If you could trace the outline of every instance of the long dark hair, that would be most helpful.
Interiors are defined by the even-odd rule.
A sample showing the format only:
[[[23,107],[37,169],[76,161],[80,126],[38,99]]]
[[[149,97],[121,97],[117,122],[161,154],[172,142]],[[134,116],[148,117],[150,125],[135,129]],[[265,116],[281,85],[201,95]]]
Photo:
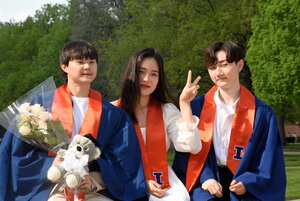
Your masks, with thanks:
[[[134,110],[140,100],[141,93],[139,76],[141,64],[144,58],[154,58],[158,64],[159,70],[159,80],[156,88],[150,96],[162,103],[172,102],[177,106],[176,102],[169,91],[166,80],[164,70],[163,60],[161,56],[157,52],[154,48],[146,48],[141,50],[134,53],[130,58],[124,73],[121,89],[121,100],[120,107],[126,111],[134,122],[137,122],[137,119],[134,113]]]

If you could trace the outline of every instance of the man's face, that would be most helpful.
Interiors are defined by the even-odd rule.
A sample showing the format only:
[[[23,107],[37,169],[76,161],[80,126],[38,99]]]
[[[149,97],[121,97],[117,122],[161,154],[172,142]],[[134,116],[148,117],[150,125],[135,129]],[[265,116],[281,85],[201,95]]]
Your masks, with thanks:
[[[243,67],[244,62],[241,60],[236,63],[235,62],[229,63],[226,59],[226,55],[225,51],[221,50],[216,53],[217,60],[217,64],[216,64],[212,66],[208,67],[208,72],[212,81],[221,88],[226,89],[233,87],[238,86],[239,82],[239,74]]]
[[[68,83],[85,84],[91,84],[94,79],[96,78],[97,72],[97,63],[95,59],[76,59],[69,61],[69,62],[68,66],[64,65],[61,66],[62,69],[67,73],[68,79]]]

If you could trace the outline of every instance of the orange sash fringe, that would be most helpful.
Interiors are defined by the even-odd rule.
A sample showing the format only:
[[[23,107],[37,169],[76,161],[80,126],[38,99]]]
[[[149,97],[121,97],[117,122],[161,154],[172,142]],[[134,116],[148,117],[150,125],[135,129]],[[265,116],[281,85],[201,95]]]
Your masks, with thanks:
[[[242,157],[249,140],[252,134],[254,122],[255,112],[255,98],[245,87],[241,85],[240,90],[240,99],[237,105],[236,111],[234,115],[228,151],[227,165],[233,174],[235,174],[241,159],[236,159],[235,155],[237,151],[237,147],[241,149],[238,150],[242,152],[238,154]],[[200,130],[201,136],[202,147],[201,151],[197,154],[190,154],[187,170],[186,185],[187,190],[190,192],[195,184],[201,172],[205,162],[210,149],[211,144],[213,135],[215,118],[216,109],[216,105],[214,101],[214,94],[219,87],[215,85],[215,86],[211,88],[205,96],[204,104],[200,116],[200,120],[198,126]]]

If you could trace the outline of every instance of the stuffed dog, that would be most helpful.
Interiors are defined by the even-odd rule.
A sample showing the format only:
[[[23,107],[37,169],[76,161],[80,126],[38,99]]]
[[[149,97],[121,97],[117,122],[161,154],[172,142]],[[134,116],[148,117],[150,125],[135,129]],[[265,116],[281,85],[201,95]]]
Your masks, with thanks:
[[[88,163],[99,158],[101,153],[100,149],[95,145],[96,141],[92,136],[89,134],[84,136],[78,135],[74,137],[69,145],[67,150],[61,148],[56,155],[63,161],[60,164],[56,165],[53,164],[49,169],[47,173],[47,178],[51,181],[57,183],[65,183],[68,188],[74,189],[78,188],[80,185],[84,175],[87,175],[89,171],[88,168]]]

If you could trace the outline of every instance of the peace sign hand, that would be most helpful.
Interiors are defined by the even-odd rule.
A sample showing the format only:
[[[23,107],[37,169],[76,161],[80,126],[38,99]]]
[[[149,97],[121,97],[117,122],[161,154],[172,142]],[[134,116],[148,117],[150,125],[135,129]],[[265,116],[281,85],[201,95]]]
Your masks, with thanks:
[[[198,89],[201,87],[198,84],[201,78],[201,76],[198,76],[192,83],[192,71],[190,70],[189,69],[188,74],[187,81],[185,87],[183,89],[179,99],[180,103],[190,103],[193,98],[197,95]]]

